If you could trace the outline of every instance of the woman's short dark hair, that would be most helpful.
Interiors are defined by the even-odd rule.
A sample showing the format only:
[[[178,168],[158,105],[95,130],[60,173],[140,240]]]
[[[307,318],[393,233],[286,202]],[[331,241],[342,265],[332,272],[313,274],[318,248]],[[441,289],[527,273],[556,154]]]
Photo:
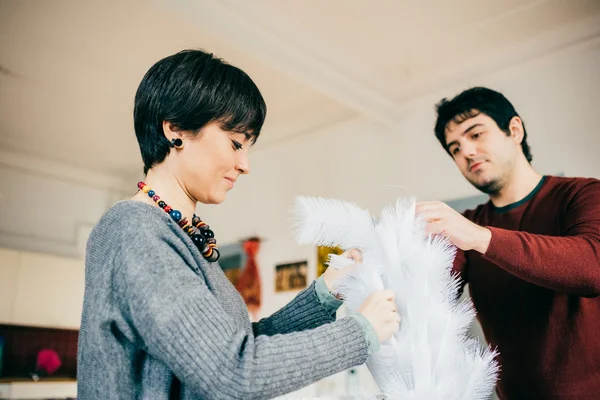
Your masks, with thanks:
[[[219,122],[224,130],[250,134],[255,142],[258,137],[266,115],[266,105],[260,91],[248,75],[240,69],[202,50],[184,50],[159,61],[150,68],[142,80],[136,92],[134,110],[134,126],[144,165],[144,174],[155,165],[164,161],[171,148],[163,130],[163,121],[168,121],[179,129],[196,133],[208,123]]]
[[[508,99],[500,93],[484,87],[475,87],[464,91],[450,100],[444,98],[436,105],[437,119],[434,130],[437,138],[445,150],[450,154],[446,141],[445,131],[450,122],[459,123],[483,113],[493,119],[501,130],[510,135],[509,125],[512,118],[519,116],[515,109]],[[522,150],[528,162],[532,161],[531,149],[527,143],[527,133],[523,121],[523,129],[524,133],[521,145]]]

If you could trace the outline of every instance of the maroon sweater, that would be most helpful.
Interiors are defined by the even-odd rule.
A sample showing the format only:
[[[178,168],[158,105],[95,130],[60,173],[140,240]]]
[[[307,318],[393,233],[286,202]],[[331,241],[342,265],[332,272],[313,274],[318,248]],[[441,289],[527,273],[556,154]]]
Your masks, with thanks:
[[[455,262],[455,270],[460,272],[469,287],[486,339],[499,350],[501,370],[497,390],[501,399],[531,399],[574,400],[600,399],[600,276],[600,181],[595,179],[567,178],[547,176],[524,200],[499,209],[489,202],[465,213],[466,217],[479,225],[488,227],[492,233],[490,245],[484,256],[474,251],[458,252]]]

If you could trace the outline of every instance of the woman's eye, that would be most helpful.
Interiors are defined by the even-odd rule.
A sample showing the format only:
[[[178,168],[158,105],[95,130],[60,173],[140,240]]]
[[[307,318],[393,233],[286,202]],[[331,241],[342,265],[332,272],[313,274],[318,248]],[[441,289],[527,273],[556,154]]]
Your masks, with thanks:
[[[237,150],[241,150],[243,147],[244,146],[240,143],[234,140],[232,142],[235,149]]]

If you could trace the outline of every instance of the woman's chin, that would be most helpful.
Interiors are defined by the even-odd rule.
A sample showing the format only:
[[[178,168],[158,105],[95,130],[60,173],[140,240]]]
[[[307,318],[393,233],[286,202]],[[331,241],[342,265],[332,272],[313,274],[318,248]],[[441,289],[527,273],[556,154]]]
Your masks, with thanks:
[[[224,192],[220,193],[215,193],[207,197],[206,201],[202,201],[202,203],[207,204],[212,204],[216,205],[221,203],[225,201],[227,193],[225,190]]]

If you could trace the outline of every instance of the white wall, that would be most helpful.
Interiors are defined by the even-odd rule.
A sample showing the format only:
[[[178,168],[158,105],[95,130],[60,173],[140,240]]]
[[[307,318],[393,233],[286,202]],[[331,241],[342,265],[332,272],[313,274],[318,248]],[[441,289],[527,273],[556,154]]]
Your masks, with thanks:
[[[0,247],[78,258],[83,258],[87,238],[93,226],[113,202],[126,196],[121,189],[114,188],[116,179],[92,172],[0,149],[0,235]],[[133,182],[130,193],[134,193],[136,189]]]

